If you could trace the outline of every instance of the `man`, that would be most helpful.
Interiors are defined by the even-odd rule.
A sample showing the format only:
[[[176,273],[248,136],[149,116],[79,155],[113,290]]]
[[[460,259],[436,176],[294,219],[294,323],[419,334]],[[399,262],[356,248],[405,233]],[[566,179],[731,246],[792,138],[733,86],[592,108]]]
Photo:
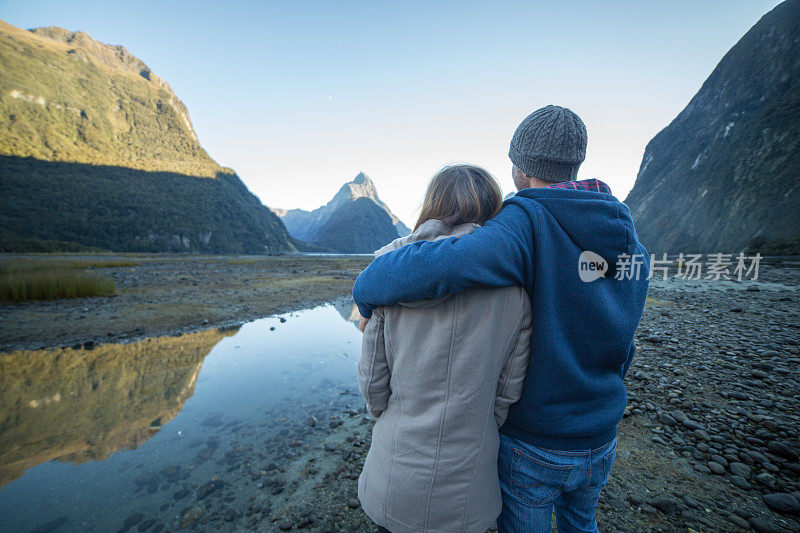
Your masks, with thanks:
[[[505,201],[501,213],[471,234],[432,242],[417,242],[375,259],[357,280],[352,294],[366,322],[375,307],[451,294],[476,285],[525,287],[531,301],[534,319],[529,367],[522,399],[512,407],[502,428],[498,463],[504,506],[497,525],[501,532],[550,532],[553,509],[559,531],[597,531],[596,506],[615,456],[616,430],[627,402],[623,380],[635,353],[633,337],[642,314],[648,285],[649,255],[639,242],[627,207],[612,196],[607,186],[598,180],[574,181],[586,153],[587,133],[581,118],[567,108],[547,105],[528,116],[514,132],[509,153],[517,195]]]

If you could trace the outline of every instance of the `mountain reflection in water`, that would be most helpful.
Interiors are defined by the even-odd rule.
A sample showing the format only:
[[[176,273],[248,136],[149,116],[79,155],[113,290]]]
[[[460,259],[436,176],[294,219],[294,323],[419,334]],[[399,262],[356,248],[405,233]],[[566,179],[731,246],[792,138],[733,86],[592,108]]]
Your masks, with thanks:
[[[317,443],[363,402],[359,395],[354,369],[360,353],[361,334],[352,324],[358,316],[351,301],[249,322],[230,330],[213,329],[174,337],[151,338],[128,344],[99,345],[92,350],[59,349],[0,353],[0,531],[22,531],[58,527],[58,531],[113,531],[125,527],[125,521],[138,512],[159,521],[162,527],[176,527],[175,516],[202,486],[224,487],[225,505],[246,508],[253,494],[252,481],[267,464],[289,465],[292,453],[287,452],[287,442]],[[226,530],[235,530],[240,523],[223,521]],[[309,425],[309,417],[319,421]]]
[[[213,329],[174,337],[148,338],[134,343],[101,345],[91,350],[63,348],[49,350],[21,351],[0,354],[0,487],[17,478],[28,468],[53,459],[75,463],[104,459],[117,450],[137,447],[178,414],[194,391],[196,380],[205,357],[222,338],[234,335],[238,329]]]
[[[360,320],[361,316],[357,306],[351,299],[347,300],[340,300],[334,303],[334,306],[339,313],[346,321],[354,323],[357,329],[359,328]]]

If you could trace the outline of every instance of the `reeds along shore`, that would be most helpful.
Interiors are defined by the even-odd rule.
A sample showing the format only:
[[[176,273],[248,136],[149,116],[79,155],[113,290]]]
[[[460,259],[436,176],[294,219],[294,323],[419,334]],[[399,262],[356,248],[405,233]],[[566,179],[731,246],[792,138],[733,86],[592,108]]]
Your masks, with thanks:
[[[35,300],[50,300],[102,296],[110,296],[115,294],[115,282],[108,277],[94,272],[86,272],[87,269],[115,268],[127,266],[135,266],[139,263],[135,261],[103,260],[96,261],[61,258],[52,258],[40,259],[11,259],[0,263],[0,301],[7,303],[16,303]]]

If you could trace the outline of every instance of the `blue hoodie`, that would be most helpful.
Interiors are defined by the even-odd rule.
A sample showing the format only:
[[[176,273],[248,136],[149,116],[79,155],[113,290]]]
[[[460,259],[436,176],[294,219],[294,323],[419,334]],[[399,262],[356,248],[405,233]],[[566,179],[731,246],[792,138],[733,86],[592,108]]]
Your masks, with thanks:
[[[560,450],[581,450],[597,448],[613,440],[627,402],[623,379],[635,355],[634,335],[643,311],[648,285],[650,257],[637,237],[628,207],[610,194],[571,189],[527,188],[504,202],[502,212],[471,234],[432,242],[416,242],[375,259],[357,278],[352,294],[362,315],[368,318],[375,307],[444,296],[476,285],[499,286],[524,285],[531,300],[534,323],[529,368],[522,399],[510,409],[502,433],[539,447]],[[581,252],[594,252],[607,264],[606,276],[590,281],[582,281],[578,271]],[[623,266],[639,263],[638,272]]]

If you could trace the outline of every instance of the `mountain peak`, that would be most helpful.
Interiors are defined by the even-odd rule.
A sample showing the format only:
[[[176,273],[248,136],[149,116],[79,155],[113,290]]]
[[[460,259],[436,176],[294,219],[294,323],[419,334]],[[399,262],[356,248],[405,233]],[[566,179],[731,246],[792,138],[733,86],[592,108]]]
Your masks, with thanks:
[[[371,178],[362,171],[357,175],[352,182],[352,183],[361,184],[372,184],[372,182]]]
[[[359,172],[359,174],[351,181],[344,184],[331,202],[336,203],[348,200],[355,200],[362,197],[366,197],[380,203],[374,182],[364,172]]]

